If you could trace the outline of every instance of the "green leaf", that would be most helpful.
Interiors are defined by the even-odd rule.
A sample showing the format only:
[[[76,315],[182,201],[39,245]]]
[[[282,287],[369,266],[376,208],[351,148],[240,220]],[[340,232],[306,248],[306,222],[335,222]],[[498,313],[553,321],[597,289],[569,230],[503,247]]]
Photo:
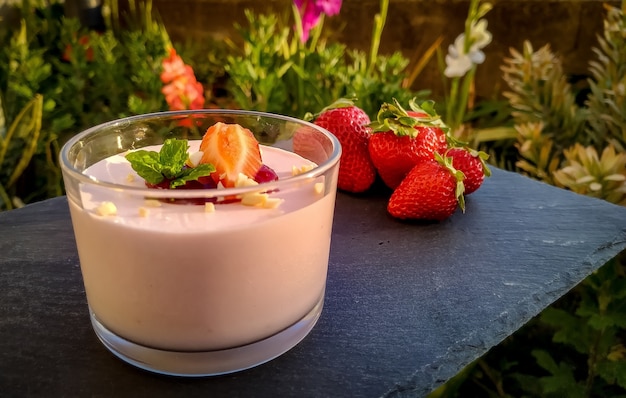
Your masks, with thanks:
[[[187,168],[185,164],[188,158],[188,140],[167,139],[162,146],[159,152],[142,150],[133,151],[126,155],[126,159],[130,162],[131,166],[137,173],[141,177],[151,184],[159,184],[165,180],[169,180],[171,189],[185,185],[188,181],[193,181],[210,174],[215,171],[215,167],[210,164],[202,164],[195,167]]]
[[[8,194],[0,182],[0,210],[11,209],[12,209],[12,205],[11,200]]]
[[[615,279],[611,281],[610,292],[611,297],[615,300],[626,298],[626,278],[623,278],[619,279]]]
[[[201,164],[197,166],[198,167],[185,169],[185,174],[175,179],[170,182],[170,188],[174,188],[185,185],[187,182],[192,181],[198,180],[200,177],[204,177],[209,175],[215,171],[215,167],[210,164]]]
[[[416,128],[417,126],[441,128],[446,134],[450,129],[441,120],[434,109],[434,101],[425,101],[421,107],[417,105],[415,98],[409,101],[411,110],[417,112],[426,114],[422,116],[409,115],[407,111],[402,107],[398,100],[394,98],[392,103],[384,103],[381,105],[375,121],[370,124],[373,133],[392,130],[397,136],[408,136],[414,138],[420,133]]]
[[[577,382],[574,376],[574,370],[571,365],[563,362],[557,363],[547,351],[541,350],[533,350],[532,354],[536,359],[538,364],[552,375],[540,378],[540,384],[542,387],[544,395],[549,394],[554,394],[558,396],[565,396],[575,398],[585,396],[584,389]]]
[[[553,375],[559,373],[559,368],[557,364],[548,352],[541,350],[532,350],[532,354],[535,358],[539,366],[546,370]]]
[[[585,354],[589,352],[590,340],[590,332],[585,319],[573,315],[563,310],[557,309],[553,307],[549,307],[540,314],[540,321],[553,327],[557,330],[552,338],[554,342],[567,344],[573,347],[579,352]]]
[[[188,156],[187,149],[188,151],[188,144],[186,140],[167,139],[164,143],[159,153],[159,160],[161,167],[160,172],[168,179],[172,179],[180,176]]]
[[[480,143],[494,141],[512,140],[517,138],[518,134],[517,129],[510,127],[495,127],[491,128],[486,128],[476,131],[474,137],[475,141]]]
[[[623,359],[619,361],[603,361],[597,364],[596,368],[599,375],[603,379],[610,384],[616,384],[622,387],[622,388],[626,388],[626,360]]]
[[[0,169],[4,173],[0,173],[0,181],[8,189],[15,184],[24,171],[30,164],[33,157],[36,151],[41,133],[43,97],[37,94],[33,99],[26,104],[10,125],[5,135],[0,136]]]
[[[618,326],[622,327],[626,325],[623,313],[612,313],[609,312],[601,314],[594,314],[589,318],[588,323],[593,329],[600,331],[613,327]]]
[[[131,166],[137,173],[141,177],[151,184],[158,184],[164,180],[164,176],[161,171],[162,170],[162,166],[159,161],[159,153],[153,151],[139,150],[127,154],[126,158],[131,164]]]

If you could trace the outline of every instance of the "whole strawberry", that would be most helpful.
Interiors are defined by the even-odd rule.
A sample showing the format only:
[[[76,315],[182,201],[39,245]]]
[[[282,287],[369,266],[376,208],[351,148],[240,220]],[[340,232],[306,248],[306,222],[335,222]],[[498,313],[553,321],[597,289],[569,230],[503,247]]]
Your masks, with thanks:
[[[393,104],[386,103],[382,105],[375,122],[371,123],[372,131],[372,136],[369,143],[369,154],[378,173],[385,184],[391,189],[395,189],[414,166],[419,162],[433,160],[434,153],[444,153],[447,148],[447,128],[436,114],[431,102],[425,102],[420,108],[414,101],[410,102],[411,111],[405,111],[395,99]]]
[[[394,190],[388,203],[387,210],[392,216],[400,219],[429,220],[441,221],[451,216],[459,206],[464,212],[463,181],[463,174],[452,166],[450,158],[444,158],[436,154],[435,159],[421,162],[415,165],[398,187]]]
[[[364,111],[348,100],[341,100],[322,111],[313,123],[328,130],[337,137],[342,147],[342,154],[339,167],[338,182],[338,189],[354,193],[363,192],[370,188],[376,177],[376,171],[372,162],[369,157],[368,144],[370,137],[370,119]]]
[[[485,176],[490,176],[491,174],[490,170],[484,161],[489,157],[486,153],[477,151],[469,148],[451,148],[446,152],[446,156],[452,158],[452,163],[454,167],[465,174],[464,183],[465,189],[464,194],[468,195],[474,192],[482,185]]]

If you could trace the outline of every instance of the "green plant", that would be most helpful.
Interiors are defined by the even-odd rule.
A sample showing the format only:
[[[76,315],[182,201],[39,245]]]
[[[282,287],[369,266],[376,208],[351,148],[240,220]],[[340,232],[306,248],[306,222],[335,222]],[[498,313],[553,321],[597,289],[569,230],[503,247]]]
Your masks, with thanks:
[[[41,127],[36,146],[28,164],[19,174],[18,181],[12,182],[13,196],[26,203],[62,194],[62,185],[57,159],[59,147],[71,136],[93,125],[125,116],[168,109],[166,97],[175,102],[177,93],[164,92],[164,82],[160,79],[166,57],[176,60],[171,51],[173,46],[150,1],[130,0],[121,7],[117,0],[104,0],[103,13],[106,29],[98,32],[85,29],[77,19],[65,17],[63,1],[24,0],[17,6],[18,30],[11,23],[0,26],[0,101],[5,125],[12,125],[20,112],[35,96],[42,96]],[[375,115],[382,103],[393,97],[404,103],[416,96],[424,96],[426,92],[414,93],[404,87],[408,61],[398,52],[387,56],[379,55],[380,40],[386,19],[388,0],[381,0],[381,12],[374,17],[373,38],[369,52],[345,48],[343,44],[331,42],[323,33],[324,14],[320,12],[312,30],[310,16],[302,16],[296,3],[291,17],[275,15],[259,16],[247,12],[249,28],[238,27],[244,45],[218,46],[210,50],[203,45],[181,44],[180,52],[196,70],[198,78],[209,88],[204,94],[206,107],[222,106],[254,109],[302,117],[308,112],[317,112],[340,97],[358,98],[359,104],[370,115]],[[7,158],[17,157],[17,147],[13,144],[7,151]],[[5,161],[6,170],[14,166]],[[291,29],[294,25],[299,27],[294,34]],[[0,136],[7,136],[5,127]],[[340,5],[338,1],[335,5],[337,13]],[[305,39],[303,23],[307,25]],[[8,208],[8,201],[0,209]]]
[[[171,44],[165,28],[150,12],[151,2],[142,2],[138,8],[133,1],[129,2],[131,8],[129,13],[119,11],[115,0],[106,1],[107,30],[103,32],[90,31],[81,26],[78,20],[65,17],[63,4],[58,1],[35,1],[23,0],[17,8],[19,17],[16,26],[9,23],[0,26],[0,101],[5,127],[0,129],[0,139],[12,142],[5,149],[2,174],[16,176],[3,182],[14,199],[12,203],[30,202],[62,194],[61,177],[57,163],[58,149],[66,139],[88,127],[123,116],[167,109],[159,75],[162,60]],[[23,135],[33,121],[22,109],[37,109],[40,127],[37,134]],[[0,205],[0,210],[14,207],[5,198]],[[14,163],[16,157],[28,159],[28,163]],[[21,156],[24,147],[33,148],[26,153],[28,157]]]
[[[343,44],[335,42],[331,43],[323,33],[323,14],[318,24],[311,31],[308,38],[304,43],[298,33],[301,28],[292,33],[291,26],[301,23],[297,6],[293,8],[294,22],[285,15],[256,15],[251,11],[246,11],[248,27],[237,26],[243,42],[242,48],[232,44],[235,53],[227,58],[226,71],[230,80],[229,89],[238,105],[243,108],[273,112],[302,117],[308,112],[315,113],[341,97],[358,98],[358,105],[373,118],[382,103],[392,98],[406,102],[417,95],[424,96],[424,92],[415,94],[403,87],[404,72],[409,62],[398,52],[388,56],[379,55],[378,50],[389,0],[381,0],[381,11],[375,18],[373,37],[369,53],[347,48]]]
[[[614,396],[618,394],[626,394],[626,349],[624,345],[623,335],[626,328],[626,281],[623,268],[617,257],[604,266],[596,273],[587,278],[574,292],[575,304],[573,313],[557,305],[544,310],[539,318],[540,322],[554,329],[552,350],[534,349],[531,353],[545,373],[541,376],[531,376],[521,373],[516,376],[523,381],[529,381],[540,387],[540,392],[545,396],[576,396],[580,397],[601,396]],[[572,358],[577,352],[587,359],[584,363],[572,362],[568,357],[554,358],[565,349],[573,349]],[[530,385],[525,382],[521,385]]]
[[[3,198],[0,202],[0,210],[21,206],[25,202],[60,194],[60,177],[56,165],[57,131],[69,125],[62,117],[53,123],[45,115],[54,110],[57,102],[40,94],[40,87],[53,77],[53,67],[46,59],[46,51],[36,43],[31,31],[36,23],[23,18],[15,32],[1,31],[0,36],[5,45],[0,53],[0,107],[5,123],[0,128],[0,138],[3,142],[1,150],[0,163],[2,169],[0,182],[3,186]],[[47,10],[50,15],[56,11],[53,7]],[[46,124],[47,119],[51,125],[50,129]]]
[[[510,106],[513,127],[502,126],[489,144],[503,143],[515,149],[516,160],[513,169],[545,182],[621,205],[626,205],[626,157],[624,138],[626,92],[623,88],[626,81],[626,0],[620,9],[608,6],[603,34],[599,39],[599,48],[593,49],[598,59],[590,62],[589,93],[582,105],[576,102],[577,94],[564,73],[560,59],[546,46],[536,51],[526,41],[522,53],[513,50],[501,69],[509,89],[503,93]],[[469,366],[455,378],[435,392],[432,396],[457,396],[480,395],[498,397],[524,396],[557,397],[587,397],[626,396],[626,252],[623,252],[497,347]],[[500,151],[493,162],[504,161],[502,154],[512,152]]]
[[[492,8],[491,3],[478,0],[472,0],[470,2],[464,30],[449,47],[444,63],[442,52],[438,50],[438,61],[443,74],[447,79],[443,80],[444,87],[448,88],[449,82],[449,93],[445,99],[445,121],[457,137],[463,135],[464,125],[468,111],[474,100],[472,93],[477,66],[483,62],[486,56],[481,50],[492,41],[492,35],[487,29],[487,20],[483,18]]]
[[[604,33],[599,39],[599,48],[594,49],[598,59],[590,63],[590,70],[592,78],[589,83],[591,92],[587,105],[590,111],[587,129],[589,136],[594,138],[593,144],[600,145],[607,141],[612,143],[623,152],[626,148],[626,84],[624,76],[626,76],[626,37],[624,33],[625,25],[626,3],[622,3],[622,9],[606,6],[607,16],[604,22]]]
[[[553,172],[553,176],[556,184],[567,188],[578,193],[603,199],[626,207],[626,151],[617,153],[612,143],[605,147],[600,156],[593,146],[585,147],[579,144],[564,150],[563,167]]]
[[[576,103],[572,86],[568,83],[559,59],[546,46],[535,52],[529,42],[525,42],[523,55],[512,49],[512,57],[504,61],[504,78],[511,89],[503,94],[509,101],[513,110],[512,115],[517,133],[517,145],[519,159],[516,163],[518,169],[539,180],[623,205],[626,188],[626,170],[624,166],[624,153],[615,153],[615,145],[624,152],[621,142],[622,130],[613,127],[621,122],[615,114],[616,104],[625,103],[626,93],[613,90],[613,82],[626,80],[626,70],[618,63],[626,54],[623,45],[618,52],[616,43],[609,43],[601,39],[602,49],[614,52],[605,54],[596,48],[596,52],[605,67],[601,69],[598,62],[591,61],[591,67],[593,79],[589,79],[589,85],[592,89],[583,107]],[[608,13],[608,18],[615,19],[615,8]],[[626,31],[626,25],[622,21],[621,32]],[[615,76],[616,70],[621,70],[621,76]],[[598,156],[598,150],[603,152],[602,158]],[[610,24],[611,28],[615,29],[616,24]],[[621,41],[620,35],[614,35]]]
[[[3,125],[0,137],[0,208],[10,209],[21,205],[22,201],[16,194],[16,183],[30,163],[33,156],[36,151],[41,131],[43,100],[42,96],[38,95],[20,111],[6,131]]]

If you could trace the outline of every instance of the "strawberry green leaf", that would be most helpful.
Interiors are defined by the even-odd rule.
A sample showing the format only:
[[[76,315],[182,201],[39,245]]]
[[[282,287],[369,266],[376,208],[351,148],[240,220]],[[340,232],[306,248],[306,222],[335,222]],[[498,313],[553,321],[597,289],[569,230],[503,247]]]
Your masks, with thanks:
[[[358,100],[355,96],[351,98],[340,98],[335,101],[331,104],[325,107],[319,112],[315,114],[308,112],[304,115],[303,119],[306,121],[311,121],[315,119],[325,112],[334,109],[342,108],[346,108],[356,106],[355,102]]]
[[[465,189],[464,178],[465,180],[465,174],[459,170],[454,167],[452,161],[452,157],[445,157],[440,154],[435,152],[434,154],[435,160],[449,171],[456,181],[455,195],[457,199],[458,205],[461,209],[464,214],[465,210],[465,201],[464,197]]]
[[[428,115],[432,118],[438,118],[437,111],[436,113],[435,106],[435,102],[431,100],[425,101],[419,107],[416,103],[414,98],[410,103],[410,106],[413,111],[426,113]]]
[[[420,106],[418,106],[415,98],[408,103],[412,113],[404,109],[396,99],[393,99],[393,103],[383,103],[380,108],[375,121],[370,124],[373,133],[379,132],[392,131],[399,136],[408,136],[413,138],[420,134],[416,127],[433,127],[442,129],[448,138],[450,137],[449,128],[441,119],[435,110],[434,101],[426,101]]]
[[[414,117],[407,116],[405,117],[398,117],[398,122],[403,126],[405,126],[413,128],[419,123],[419,119]]]
[[[483,170],[483,172],[486,177],[490,177],[491,175],[491,171],[486,162],[488,160],[489,156],[488,154],[482,151],[479,151],[469,147],[463,146],[463,148],[469,152],[471,156],[472,156],[478,159],[481,163]]]

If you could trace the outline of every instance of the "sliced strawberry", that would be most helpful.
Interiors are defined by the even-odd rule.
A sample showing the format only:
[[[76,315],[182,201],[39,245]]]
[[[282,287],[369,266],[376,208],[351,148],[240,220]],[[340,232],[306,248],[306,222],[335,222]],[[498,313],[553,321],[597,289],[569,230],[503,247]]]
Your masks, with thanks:
[[[250,178],[254,178],[262,165],[262,161],[258,142],[250,130],[244,128],[237,124],[227,124],[218,122],[207,130],[201,142],[200,149],[203,153],[200,163],[211,163],[216,169],[212,176],[216,183],[221,182],[224,187],[233,187],[240,173],[245,175]]]

